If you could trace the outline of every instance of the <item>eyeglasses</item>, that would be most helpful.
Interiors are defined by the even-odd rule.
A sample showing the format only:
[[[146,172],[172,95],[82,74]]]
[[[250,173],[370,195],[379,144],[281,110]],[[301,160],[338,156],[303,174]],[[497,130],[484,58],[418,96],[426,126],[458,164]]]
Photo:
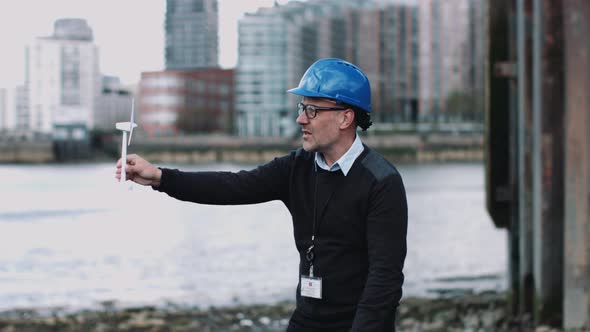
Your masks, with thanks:
[[[301,115],[304,111],[308,119],[312,119],[316,117],[319,110],[320,111],[341,111],[349,109],[347,108],[342,108],[324,107],[306,104],[304,104],[300,102],[297,106],[298,106],[298,114]]]

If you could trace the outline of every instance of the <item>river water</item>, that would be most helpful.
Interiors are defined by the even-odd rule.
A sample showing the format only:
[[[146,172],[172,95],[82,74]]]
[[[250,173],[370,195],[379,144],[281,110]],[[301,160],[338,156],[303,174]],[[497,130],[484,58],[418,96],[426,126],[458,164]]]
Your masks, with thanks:
[[[120,185],[114,178],[114,163],[68,165],[0,165],[0,310],[23,307],[44,308],[58,306],[72,309],[93,308],[103,301],[115,301],[120,305],[160,305],[168,303],[200,306],[265,303],[294,299],[297,280],[297,258],[289,212],[279,201],[256,205],[221,207],[181,202],[145,187],[130,184]],[[495,228],[485,209],[484,170],[480,163],[453,163],[449,164],[411,164],[399,165],[407,190],[409,210],[408,251],[405,268],[404,296],[437,296],[441,290],[502,290],[506,289],[507,243],[506,231]],[[254,167],[226,164],[182,166],[183,170],[238,170]]]

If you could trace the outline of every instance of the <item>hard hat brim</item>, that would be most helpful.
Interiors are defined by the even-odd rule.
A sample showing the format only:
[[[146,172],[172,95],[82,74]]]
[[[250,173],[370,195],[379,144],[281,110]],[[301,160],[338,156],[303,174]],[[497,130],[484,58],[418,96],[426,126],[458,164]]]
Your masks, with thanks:
[[[321,98],[333,100],[339,103],[343,103],[352,106],[358,107],[368,113],[370,113],[370,108],[366,109],[357,104],[358,102],[343,100],[342,96],[336,96],[321,93],[298,87],[287,90],[287,92],[304,97]]]
[[[297,95],[305,97],[311,97],[320,98],[333,99],[333,96],[328,95],[326,94],[320,93],[306,89],[298,87],[297,88],[293,88],[286,91],[288,92]]]

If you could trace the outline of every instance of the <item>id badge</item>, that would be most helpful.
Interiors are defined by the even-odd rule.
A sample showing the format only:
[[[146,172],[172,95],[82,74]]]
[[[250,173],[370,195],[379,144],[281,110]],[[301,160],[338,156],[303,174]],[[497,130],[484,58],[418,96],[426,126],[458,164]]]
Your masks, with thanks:
[[[319,299],[323,298],[322,297],[322,278],[316,277],[301,275],[301,296]]]

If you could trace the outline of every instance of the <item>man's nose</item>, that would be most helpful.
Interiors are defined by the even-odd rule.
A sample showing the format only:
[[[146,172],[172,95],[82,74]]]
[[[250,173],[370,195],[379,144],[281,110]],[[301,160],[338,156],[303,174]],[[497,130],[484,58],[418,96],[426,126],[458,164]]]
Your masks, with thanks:
[[[296,122],[301,125],[309,122],[309,120],[306,115],[305,112],[300,113],[296,119]]]

